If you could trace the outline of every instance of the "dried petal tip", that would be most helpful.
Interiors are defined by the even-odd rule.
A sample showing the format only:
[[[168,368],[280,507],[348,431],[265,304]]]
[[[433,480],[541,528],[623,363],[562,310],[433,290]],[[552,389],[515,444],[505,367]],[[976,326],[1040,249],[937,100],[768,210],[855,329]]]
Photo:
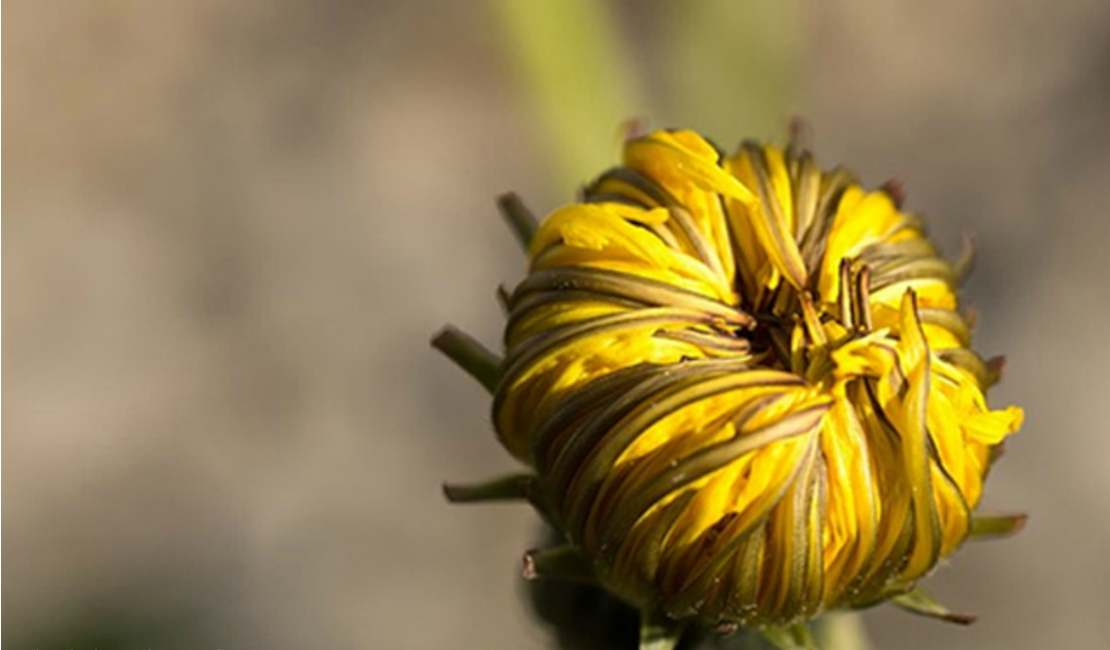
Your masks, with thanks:
[[[907,198],[907,192],[904,181],[899,178],[891,178],[882,185],[880,189],[890,197],[896,207],[900,209],[904,204]]]
[[[814,133],[812,125],[807,119],[799,115],[796,115],[791,118],[789,125],[789,148],[791,153],[798,156],[810,151],[813,147],[814,139]]]

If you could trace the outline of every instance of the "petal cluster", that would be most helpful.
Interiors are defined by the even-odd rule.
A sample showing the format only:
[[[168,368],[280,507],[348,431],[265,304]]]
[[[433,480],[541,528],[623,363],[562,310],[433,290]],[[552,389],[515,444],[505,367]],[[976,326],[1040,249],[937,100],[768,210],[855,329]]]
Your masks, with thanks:
[[[956,293],[964,269],[941,258],[918,219],[901,211],[895,191],[867,191],[844,169],[821,170],[807,151],[747,142],[729,156],[692,131],[657,132],[626,143],[623,164],[586,186],[581,201],[548,215],[529,240],[529,275],[506,299],[509,316],[493,406],[494,425],[505,448],[535,471],[535,498],[608,588],[642,608],[713,625],[783,626],[806,620],[829,608],[867,606],[904,592],[967,539],[994,449],[1021,425],[1020,409],[991,410],[984,394],[998,376],[998,366],[970,350],[970,327]]]

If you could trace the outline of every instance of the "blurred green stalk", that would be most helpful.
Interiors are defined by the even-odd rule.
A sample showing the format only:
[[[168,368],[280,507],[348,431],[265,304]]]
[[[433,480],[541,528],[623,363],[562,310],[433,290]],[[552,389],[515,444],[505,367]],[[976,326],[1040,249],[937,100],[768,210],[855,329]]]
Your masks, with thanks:
[[[687,0],[683,2],[661,3],[658,18],[659,39],[664,49],[661,66],[666,90],[664,115],[676,123],[722,140],[717,143],[729,151],[743,138],[784,138],[790,118],[799,110],[801,72],[808,26],[800,0]]]
[[[585,0],[489,0],[507,50],[507,56],[526,98],[555,175],[559,195],[566,196],[583,182],[616,162],[621,140],[620,126],[626,121],[644,114],[646,106],[639,91],[639,83],[608,3]]]
[[[800,0],[696,0],[636,4],[637,19],[652,47],[648,62],[635,59],[614,14],[614,3],[588,0],[489,0],[490,8],[516,82],[531,116],[543,159],[549,163],[553,181],[547,187],[561,197],[618,160],[622,124],[633,119],[646,119],[651,127],[680,127],[697,129],[730,150],[742,137],[783,138],[790,118],[799,109],[801,69],[808,26]],[[660,93],[651,102],[644,90],[648,83]]]

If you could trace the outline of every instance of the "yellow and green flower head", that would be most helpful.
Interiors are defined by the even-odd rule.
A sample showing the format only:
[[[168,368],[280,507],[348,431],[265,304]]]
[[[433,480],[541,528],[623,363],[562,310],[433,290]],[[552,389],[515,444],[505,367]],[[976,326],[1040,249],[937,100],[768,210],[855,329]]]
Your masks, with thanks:
[[[627,141],[621,166],[604,173],[584,189],[581,201],[556,210],[537,226],[512,196],[502,203],[528,248],[529,274],[514,291],[501,293],[507,315],[502,359],[450,329],[435,342],[493,390],[493,424],[504,447],[530,471],[479,487],[448,489],[456,501],[517,495],[529,498],[567,539],[568,547],[528,556],[529,571],[537,574],[579,571],[643,611],[714,627],[782,628],[806,622],[825,610],[868,606],[889,599],[937,614],[945,611],[912,589],[972,534],[1006,532],[1020,520],[975,516],[986,475],[1001,443],[1022,424],[1021,409],[988,407],[986,391],[998,378],[1000,363],[984,360],[970,348],[971,326],[957,293],[968,263],[942,259],[918,218],[902,212],[897,187],[866,191],[845,169],[822,170],[807,151],[749,142],[728,156],[691,131],[661,131]]]

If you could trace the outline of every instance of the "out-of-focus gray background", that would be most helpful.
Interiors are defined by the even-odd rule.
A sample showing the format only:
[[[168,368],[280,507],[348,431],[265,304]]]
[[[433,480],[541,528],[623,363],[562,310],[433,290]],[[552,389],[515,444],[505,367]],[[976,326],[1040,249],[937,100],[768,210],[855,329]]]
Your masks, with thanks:
[[[492,288],[521,278],[521,258],[492,206],[495,194],[516,188],[541,212],[572,196],[540,112],[513,43],[507,3],[284,1],[12,0],[5,25],[4,257],[3,464],[3,641],[15,648],[543,648],[549,641],[528,618],[517,575],[519,553],[535,541],[536,517],[521,506],[448,507],[439,494],[441,479],[477,479],[513,468],[492,438],[483,391],[427,347],[428,336],[448,320],[495,344],[501,324]],[[657,4],[619,3],[608,8],[634,75],[623,93],[652,102],[648,117],[702,128],[728,148],[746,134],[770,135],[790,117],[774,101],[809,117],[823,162],[849,161],[872,186],[896,174],[950,251],[965,231],[977,232],[982,256],[969,293],[981,313],[977,347],[1009,356],[1008,374],[991,401],[1024,405],[1028,423],[990,479],[985,508],[1031,512],[1028,530],[1008,542],[969,546],[930,583],[951,606],[983,616],[971,629],[955,628],[881,608],[866,616],[878,648],[1098,648],[1110,641],[1110,471],[1110,353],[1105,324],[1110,316],[1110,5],[1099,0],[893,3],[840,0],[740,12],[699,1],[697,21]]]

